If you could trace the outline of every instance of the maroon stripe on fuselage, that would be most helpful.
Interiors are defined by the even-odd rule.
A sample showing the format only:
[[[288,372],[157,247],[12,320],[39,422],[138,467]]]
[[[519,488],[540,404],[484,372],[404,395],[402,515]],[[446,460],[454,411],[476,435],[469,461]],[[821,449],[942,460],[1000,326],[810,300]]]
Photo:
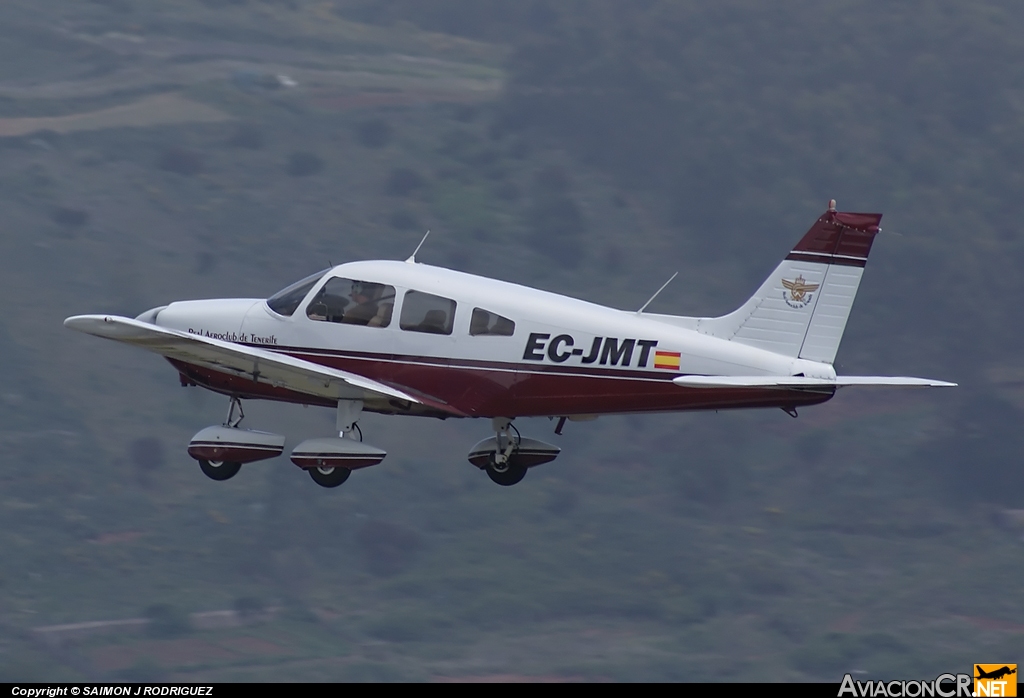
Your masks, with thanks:
[[[792,407],[821,403],[831,398],[835,390],[814,391],[789,388],[692,388],[677,386],[670,381],[680,373],[607,369],[584,373],[559,366],[507,363],[421,357],[358,354],[326,350],[300,350],[289,348],[282,352],[322,365],[351,372],[395,387],[429,395],[473,417],[518,416],[547,416],[765,407]],[[256,382],[247,378],[170,360],[177,369],[190,380],[214,391],[243,397],[269,399],[304,404],[335,406],[333,400]],[[403,412],[405,408],[382,409],[367,405],[367,410]]]
[[[663,370],[645,369],[635,369],[601,366],[596,367],[545,364],[541,362],[508,362],[419,355],[391,354],[317,348],[282,346],[274,346],[274,351],[323,365],[334,365],[323,359],[339,357],[347,359],[370,361],[376,363],[383,360],[403,364],[434,366],[446,368],[487,369],[494,371],[562,373],[608,377],[620,379],[629,378],[664,380],[676,377]],[[266,345],[243,344],[257,348],[267,349]]]
[[[730,407],[790,404],[793,398],[776,389],[686,389],[670,382],[679,373],[668,371],[656,372],[615,369],[590,369],[585,374],[555,366],[477,361],[468,366],[458,359],[451,359],[452,366],[437,365],[437,358],[407,356],[375,359],[356,358],[341,352],[311,354],[286,351],[291,355],[334,368],[351,372],[401,388],[406,387],[437,398],[472,416],[542,416],[571,414],[664,411],[687,409],[725,409]],[[806,393],[800,392],[797,404],[808,404]],[[823,401],[817,394],[810,402]],[[433,363],[416,363],[423,358]]]

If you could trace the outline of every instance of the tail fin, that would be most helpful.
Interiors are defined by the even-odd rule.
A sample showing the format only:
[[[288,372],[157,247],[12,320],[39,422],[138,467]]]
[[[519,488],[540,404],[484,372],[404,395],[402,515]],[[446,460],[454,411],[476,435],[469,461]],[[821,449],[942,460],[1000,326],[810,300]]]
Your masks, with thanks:
[[[829,363],[834,361],[861,278],[874,237],[878,233],[881,214],[837,212],[832,201],[828,210],[814,224],[793,250],[746,303],[735,311],[722,317],[701,319],[697,326],[701,332],[789,356]]]

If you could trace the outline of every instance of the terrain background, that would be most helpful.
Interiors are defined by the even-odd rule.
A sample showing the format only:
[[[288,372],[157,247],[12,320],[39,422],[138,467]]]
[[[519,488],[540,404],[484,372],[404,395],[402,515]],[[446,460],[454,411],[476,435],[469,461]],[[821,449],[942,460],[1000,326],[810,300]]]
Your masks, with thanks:
[[[1024,660],[1024,367],[1020,357],[1024,246],[1019,217],[1024,147],[1024,8],[1012,1],[875,3],[474,0],[162,0],[6,0],[0,11],[0,680],[837,680],[849,670],[859,678],[926,678],[976,663]],[[174,371],[157,357],[66,331],[60,321],[83,311],[130,314],[180,298],[264,296],[332,262],[408,256],[426,228],[434,230],[419,259],[634,310],[674,271],[682,272],[650,309],[689,315],[726,313],[746,299],[834,197],[841,208],[886,214],[837,361],[840,372],[929,376],[961,383],[943,391],[847,391],[793,420],[780,411],[617,417],[567,426],[561,457],[510,489],[496,487],[464,457],[488,424],[365,416],[363,433],[390,456],[336,490],[322,490],[283,458],[246,467],[229,483],[209,482],[183,450],[193,432],[223,419],[224,398],[179,386]],[[333,428],[330,410],[249,403],[246,425],[286,433],[291,444]],[[554,441],[548,420],[522,420],[524,434]]]

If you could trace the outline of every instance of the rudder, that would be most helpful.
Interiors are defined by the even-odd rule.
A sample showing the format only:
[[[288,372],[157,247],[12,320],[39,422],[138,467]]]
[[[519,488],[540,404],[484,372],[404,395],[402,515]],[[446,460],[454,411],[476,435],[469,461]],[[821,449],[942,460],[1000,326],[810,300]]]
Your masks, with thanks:
[[[860,282],[875,235],[879,232],[882,214],[837,212],[833,201],[789,254],[748,301],[736,311],[718,318],[702,318],[696,328],[704,333],[793,357],[829,363],[834,361]]]

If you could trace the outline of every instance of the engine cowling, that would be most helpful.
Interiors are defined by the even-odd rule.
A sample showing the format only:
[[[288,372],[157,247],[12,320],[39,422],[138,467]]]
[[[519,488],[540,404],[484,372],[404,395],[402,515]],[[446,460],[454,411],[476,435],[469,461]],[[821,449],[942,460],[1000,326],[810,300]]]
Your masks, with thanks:
[[[220,426],[211,426],[200,431],[192,439],[188,447],[188,454],[197,460],[235,462],[242,464],[280,456],[283,451],[285,440],[283,435],[260,431]]]

